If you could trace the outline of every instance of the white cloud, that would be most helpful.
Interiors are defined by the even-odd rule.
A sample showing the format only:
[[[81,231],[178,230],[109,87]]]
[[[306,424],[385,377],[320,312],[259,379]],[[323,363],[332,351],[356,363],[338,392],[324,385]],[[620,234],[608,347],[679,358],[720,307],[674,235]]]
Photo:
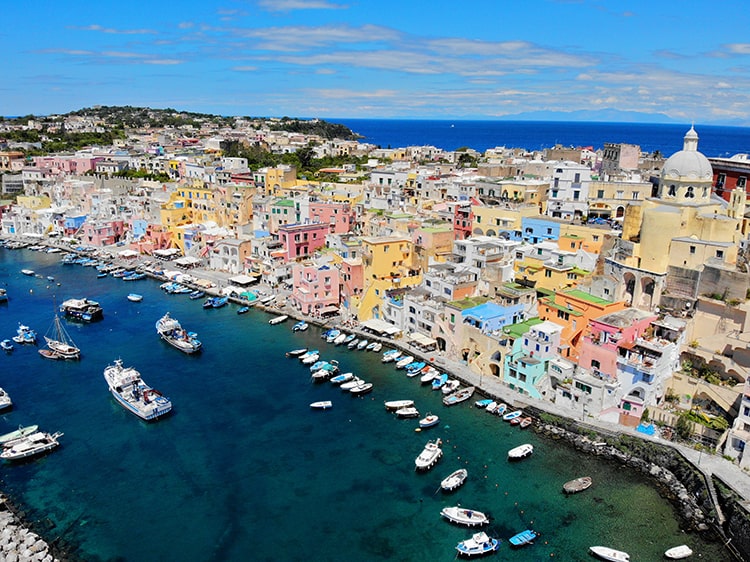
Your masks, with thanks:
[[[282,11],[307,10],[314,10],[321,9],[325,10],[342,9],[346,9],[348,6],[331,2],[324,0],[258,0],[258,6],[264,10],[277,12]]]

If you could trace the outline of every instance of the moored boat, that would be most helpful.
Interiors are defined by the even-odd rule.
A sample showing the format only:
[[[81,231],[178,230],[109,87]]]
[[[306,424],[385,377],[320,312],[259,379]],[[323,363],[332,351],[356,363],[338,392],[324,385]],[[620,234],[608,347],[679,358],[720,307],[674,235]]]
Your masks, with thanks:
[[[675,560],[687,558],[693,554],[692,550],[689,546],[685,545],[681,545],[669,549],[665,551],[664,556],[668,559]]]
[[[599,546],[593,546],[589,548],[591,553],[604,560],[611,562],[629,562],[630,558],[626,552],[613,549],[609,547]]]
[[[383,353],[381,361],[385,363],[394,361],[402,355],[401,351],[397,349],[392,349]]]
[[[67,317],[77,320],[88,322],[99,320],[103,317],[103,310],[101,306],[98,302],[84,298],[74,299],[68,299],[61,304],[60,311]]]
[[[428,470],[434,466],[442,456],[442,450],[439,446],[443,443],[439,438],[434,441],[428,441],[423,450],[417,457],[415,460],[415,469],[424,471]]]
[[[276,325],[286,321],[289,318],[288,315],[281,315],[273,318],[267,322],[271,325]]]
[[[332,401],[318,401],[310,404],[311,409],[318,409],[325,410],[330,408],[333,406]]]
[[[289,357],[299,357],[304,354],[307,353],[308,349],[306,348],[299,348],[297,349],[291,350],[287,352],[286,351],[286,356]]]
[[[441,481],[441,489],[444,491],[454,491],[465,483],[468,475],[468,471],[466,469],[462,468],[457,470],[452,473],[447,477]]]
[[[533,453],[533,445],[529,444],[523,444],[508,451],[508,456],[509,460],[513,460],[525,458]]]
[[[309,325],[306,321],[299,321],[293,325],[292,330],[294,332],[304,331],[308,329]]]
[[[475,391],[475,387],[471,386],[460,389],[453,393],[443,398],[444,405],[449,406],[455,405],[470,399]]]
[[[347,344],[347,348],[351,350],[356,348],[360,341],[358,338],[356,338],[352,340]]]
[[[419,424],[419,428],[427,428],[435,426],[439,423],[439,417],[433,414],[429,414],[424,418],[420,419]]]
[[[351,379],[341,384],[340,387],[343,391],[348,391],[355,387],[365,383],[365,381],[358,377],[354,377]]]
[[[482,409],[486,408],[488,405],[493,403],[495,402],[491,399],[481,399],[477,401],[476,400],[475,405],[476,407]]]
[[[328,335],[326,337],[326,342],[329,343],[334,343],[334,342],[338,336],[339,337],[341,334],[340,330],[336,329],[332,329],[328,331]]]
[[[13,351],[14,347],[10,339],[3,339],[0,343],[0,348],[5,351],[9,353]]]
[[[487,515],[479,511],[468,509],[458,506],[451,507],[446,507],[441,510],[441,515],[449,521],[456,524],[467,526],[480,526],[489,523],[489,519]]]
[[[305,365],[311,365],[315,363],[315,362],[319,360],[320,356],[319,352],[316,350],[312,353],[309,352],[300,357],[301,363]]]
[[[403,369],[414,361],[414,358],[411,356],[402,356],[402,357],[397,360],[399,361],[396,361],[396,369]]]
[[[240,315],[248,313],[250,311],[250,307],[248,306],[243,306],[237,309],[237,314]]]
[[[592,484],[592,478],[588,476],[584,476],[571,480],[567,482],[563,485],[563,491],[567,494],[572,494],[580,492],[585,490],[589,488]]]
[[[388,411],[394,411],[403,408],[410,407],[414,405],[414,400],[398,400],[388,401],[384,402],[385,409]]]
[[[339,374],[330,379],[330,382],[335,385],[339,385],[347,382],[353,379],[354,375],[350,372]]]
[[[0,435],[0,445],[4,446],[34,433],[38,431],[38,425],[25,426],[27,427],[19,426],[18,429],[2,435]]]
[[[36,432],[13,442],[10,446],[6,446],[0,455],[0,458],[7,460],[18,460],[41,454],[50,450],[59,445],[58,439],[64,434],[60,432],[52,434],[44,432]]]
[[[356,347],[357,350],[363,350],[369,345],[369,341],[367,339],[364,339],[360,340]]]
[[[201,350],[202,344],[198,339],[196,333],[185,331],[177,320],[171,317],[168,311],[163,317],[158,320],[155,327],[160,337],[169,344],[186,354],[192,354]]]
[[[382,343],[378,342],[375,342],[370,349],[372,351],[377,353],[378,351],[379,353],[382,348]]]
[[[343,344],[346,339],[349,336],[345,333],[340,333],[333,341],[332,343],[337,346]]]
[[[522,416],[523,412],[521,410],[517,410],[503,415],[502,418],[505,422],[506,421],[510,422]]]
[[[459,389],[460,385],[460,381],[456,379],[446,379],[445,383],[440,388],[442,394],[446,396],[454,392]]]
[[[458,543],[456,547],[458,554],[466,557],[479,556],[493,552],[498,549],[500,542],[498,539],[489,537],[486,533],[482,532],[472,534],[472,537]]]
[[[41,349],[39,353],[48,358],[76,359],[80,359],[80,349],[74,343],[64,328],[57,314],[56,313],[52,325],[45,336],[45,340],[51,354],[44,354]],[[56,357],[48,357],[48,355],[53,355]]]
[[[524,546],[528,544],[532,544],[534,540],[538,537],[538,533],[531,529],[527,529],[509,538],[508,541],[511,545],[515,547],[519,547]]]
[[[141,302],[143,299],[143,295],[134,293],[131,293],[127,295],[127,299],[132,302]]]
[[[12,406],[12,401],[8,393],[4,389],[0,388],[0,410],[3,410]]]
[[[444,373],[432,380],[431,386],[432,390],[441,390],[443,386],[447,383],[448,379],[448,375]]]
[[[145,420],[153,420],[170,412],[172,408],[172,402],[158,391],[152,388],[143,381],[138,370],[132,367],[124,367],[121,360],[117,358],[113,365],[107,366],[104,370],[104,378],[113,397],[128,411]]]
[[[524,417],[520,420],[519,425],[521,429],[524,429],[532,425],[533,421],[531,417],[525,416],[527,417]]]
[[[419,416],[419,411],[413,405],[408,407],[404,407],[396,410],[395,415],[400,418],[414,418]]]
[[[349,392],[354,395],[362,395],[370,392],[373,388],[373,384],[368,382],[362,382],[359,384],[349,389]]]
[[[35,331],[27,326],[19,323],[19,326],[17,330],[17,335],[12,338],[14,342],[21,344],[36,344],[37,335]]]

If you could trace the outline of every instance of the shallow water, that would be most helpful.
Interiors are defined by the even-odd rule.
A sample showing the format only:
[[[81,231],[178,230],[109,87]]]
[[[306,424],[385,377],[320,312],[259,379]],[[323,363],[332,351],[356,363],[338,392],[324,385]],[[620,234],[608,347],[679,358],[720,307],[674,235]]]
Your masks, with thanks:
[[[492,514],[488,533],[503,540],[497,560],[592,560],[586,549],[596,543],[628,551],[633,561],[660,560],[665,549],[686,542],[705,560],[730,560],[720,547],[681,532],[672,507],[639,474],[513,427],[467,404],[444,409],[440,395],[380,361],[380,355],[325,344],[316,328],[292,335],[291,322],[269,327],[269,315],[257,310],[237,316],[235,305],[208,311],[184,295],[165,295],[154,281],[125,282],[113,278],[96,279],[94,269],[60,265],[56,255],[0,249],[0,285],[7,287],[11,302],[0,306],[0,337],[11,337],[20,321],[44,334],[52,320],[55,301],[84,296],[102,302],[105,319],[94,324],[65,324],[84,355],[79,362],[52,362],[39,357],[35,347],[21,347],[0,358],[0,384],[14,399],[14,409],[0,416],[0,432],[36,422],[43,430],[64,432],[59,449],[30,463],[2,466],[0,487],[26,509],[29,518],[48,521],[47,540],[60,537],[78,547],[77,556],[86,560],[162,561],[167,560],[453,560],[455,544],[474,531],[448,524],[439,515],[442,507],[458,504]],[[118,405],[108,393],[102,370],[116,358],[138,369],[146,381],[173,400],[173,414],[154,423],[144,423]],[[357,399],[328,384],[310,384],[308,368],[284,356],[285,351],[303,346],[320,348],[325,359],[339,359],[341,367],[375,383],[373,393]],[[184,355],[159,340],[153,325],[167,311],[200,336],[205,348],[199,356]],[[417,420],[399,420],[384,410],[383,400],[413,398],[422,415],[431,411],[441,416],[440,426],[416,433]],[[444,456],[432,471],[415,473],[414,460],[428,439],[442,438]],[[468,483],[451,495],[438,491],[440,480],[461,465],[469,469]],[[594,486],[582,494],[566,497],[560,492],[563,482],[584,474],[593,476]],[[543,533],[534,545],[511,550],[506,539],[528,527]],[[513,464],[506,461],[507,450],[526,441],[535,445],[531,458]],[[55,283],[21,275],[22,267],[55,277]],[[312,411],[309,402],[332,399],[332,410]],[[145,295],[141,303],[127,301],[129,291]]]

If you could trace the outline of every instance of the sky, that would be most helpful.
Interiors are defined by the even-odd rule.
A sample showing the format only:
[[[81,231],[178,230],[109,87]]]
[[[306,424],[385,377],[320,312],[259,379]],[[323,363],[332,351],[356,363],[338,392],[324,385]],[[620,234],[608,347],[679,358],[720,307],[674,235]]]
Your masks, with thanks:
[[[654,0],[474,0],[465,2],[437,0],[183,0],[179,2],[34,0],[6,3],[0,23],[3,59],[0,87],[0,115],[59,114],[95,105],[129,105],[235,116],[450,119],[496,119],[522,116],[543,118],[568,114],[589,120],[606,120],[635,111],[647,122],[692,122],[750,126],[750,11],[744,1]]]

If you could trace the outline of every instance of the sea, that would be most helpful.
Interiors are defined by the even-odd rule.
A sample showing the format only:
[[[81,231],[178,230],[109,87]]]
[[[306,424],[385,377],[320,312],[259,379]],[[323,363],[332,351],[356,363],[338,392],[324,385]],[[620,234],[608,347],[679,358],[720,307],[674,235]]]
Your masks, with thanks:
[[[657,561],[668,547],[688,543],[702,560],[730,561],[721,545],[682,530],[674,508],[647,478],[622,465],[580,454],[568,446],[510,425],[467,402],[449,409],[441,404],[441,395],[380,361],[380,354],[331,346],[322,340],[319,327],[293,334],[290,322],[269,326],[270,315],[258,309],[239,316],[235,305],[206,310],[185,295],[165,295],[155,279],[127,282],[110,277],[98,279],[93,268],[61,264],[58,254],[0,248],[0,286],[8,290],[9,302],[0,306],[0,338],[13,337],[20,322],[45,335],[53,321],[56,307],[65,299],[85,297],[101,302],[105,318],[89,325],[65,321],[67,331],[83,352],[80,361],[51,361],[40,357],[35,346],[16,346],[12,353],[0,355],[0,385],[12,396],[14,407],[0,416],[0,433],[33,423],[50,432],[62,431],[61,446],[41,458],[0,467],[0,487],[49,542],[68,547],[71,560],[132,562],[309,560],[332,561],[454,561],[456,544],[477,531],[449,524],[439,516],[443,507],[458,505],[488,513],[493,517],[485,532],[503,541],[495,558],[507,561],[589,561],[588,546],[603,545],[629,552],[633,561]],[[107,390],[102,370],[118,359],[140,371],[145,381],[173,400],[173,413],[155,422],[143,422],[116,403]],[[357,398],[328,383],[312,384],[309,369],[284,352],[303,347],[320,349],[323,357],[375,384],[372,393]],[[184,355],[160,340],[153,325],[167,311],[202,339],[203,352],[194,356]],[[432,412],[440,415],[440,425],[417,433],[417,420],[400,420],[384,410],[384,400],[413,399],[422,415]],[[416,473],[414,461],[428,440],[441,439],[444,456],[431,471]],[[466,484],[450,495],[440,491],[440,480],[461,466],[469,471]],[[593,477],[593,487],[569,498],[561,492],[564,482],[585,475]],[[535,543],[514,551],[506,540],[526,528],[541,533]],[[534,454],[519,462],[507,462],[507,450],[524,443],[534,444]],[[334,407],[325,411],[311,410],[310,402],[331,399]],[[130,291],[144,295],[140,303],[126,300]],[[38,276],[23,275],[21,269],[32,269]]]
[[[534,121],[444,120],[368,119],[330,118],[330,121],[343,124],[363,137],[361,141],[385,148],[428,145],[450,151],[465,147],[482,152],[494,147],[523,148],[529,150],[540,150],[560,145],[567,147],[591,147],[595,150],[603,147],[605,143],[619,143],[639,145],[642,151],[650,153],[658,152],[667,157],[682,149],[684,135],[693,125],[699,137],[698,150],[708,157],[730,157],[736,154],[750,153],[750,128],[686,123],[674,124]]]

